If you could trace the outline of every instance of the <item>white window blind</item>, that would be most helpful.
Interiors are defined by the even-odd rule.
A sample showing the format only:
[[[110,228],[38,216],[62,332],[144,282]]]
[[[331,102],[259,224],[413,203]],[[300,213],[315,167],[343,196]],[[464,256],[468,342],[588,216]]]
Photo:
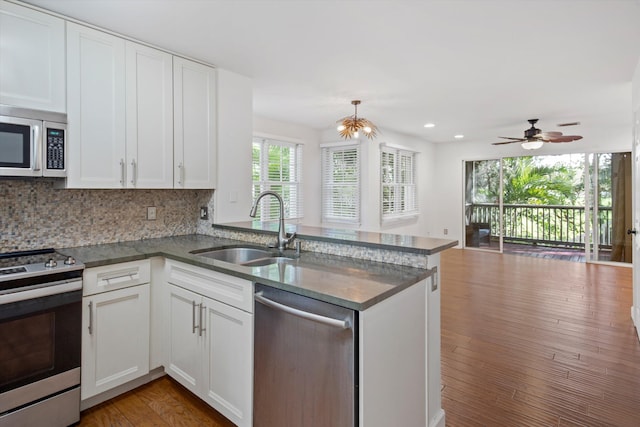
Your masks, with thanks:
[[[252,175],[253,179],[253,200],[263,191],[270,190],[282,196],[284,203],[285,219],[303,218],[301,166],[302,162],[302,145],[293,143],[263,138],[253,138],[253,147]],[[256,218],[265,221],[279,219],[279,205],[275,197],[265,197],[260,202],[260,206]]]
[[[322,222],[328,222],[354,223],[359,225],[360,219],[360,145],[331,145],[322,147]]]
[[[416,179],[416,153],[387,146],[381,146],[381,189],[382,219],[385,220],[417,215],[418,209]]]

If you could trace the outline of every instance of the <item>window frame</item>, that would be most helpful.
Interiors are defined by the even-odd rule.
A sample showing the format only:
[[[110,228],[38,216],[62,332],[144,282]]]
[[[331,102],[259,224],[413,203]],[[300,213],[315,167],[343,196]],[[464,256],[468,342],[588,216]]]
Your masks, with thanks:
[[[321,144],[321,220],[323,224],[338,224],[359,226],[361,222],[362,198],[361,186],[362,166],[362,150],[360,141],[356,141],[329,143]],[[329,157],[333,158],[336,153],[348,154],[347,161],[355,159],[355,173],[342,173],[342,178],[355,177],[355,180],[338,182],[328,179],[334,176],[335,171],[334,162],[329,163]],[[337,189],[351,190],[352,197],[355,197],[355,206],[351,208],[335,209],[335,203],[336,199],[328,198],[329,194]],[[344,194],[343,190],[340,194]]]
[[[380,146],[380,162],[379,166],[380,180],[380,212],[381,224],[413,219],[419,216],[419,197],[417,181],[417,162],[419,152],[403,147],[382,143]],[[393,156],[393,170],[391,182],[385,182],[385,169],[385,157]],[[385,189],[389,189],[389,192],[393,194],[393,199],[389,202],[392,206],[391,211],[387,212],[385,205],[390,199],[385,199]],[[409,174],[403,173],[403,157],[410,159],[410,167]]]
[[[259,193],[269,190],[276,191],[283,198],[285,214],[284,218],[291,220],[301,220],[304,216],[302,166],[303,160],[303,143],[297,140],[261,134],[254,134],[252,140],[252,200],[254,201]],[[291,149],[294,155],[289,158],[289,165],[288,176],[294,178],[287,181],[282,181],[283,172],[282,163],[280,169],[280,180],[274,180],[269,175],[269,146],[274,147],[285,147]],[[272,221],[280,219],[274,210],[278,200],[274,198],[263,198],[258,209],[258,219],[262,221]],[[256,144],[260,145],[260,151],[258,167],[259,180],[254,180],[256,163],[254,162],[253,149]],[[291,189],[287,192],[274,190],[274,186],[283,188],[286,186]],[[289,194],[295,194],[295,202],[292,207],[292,199]]]

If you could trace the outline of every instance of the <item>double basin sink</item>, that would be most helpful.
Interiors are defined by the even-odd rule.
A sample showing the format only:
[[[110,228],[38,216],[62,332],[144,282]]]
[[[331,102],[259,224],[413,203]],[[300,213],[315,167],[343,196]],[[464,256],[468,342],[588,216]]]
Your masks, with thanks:
[[[212,259],[239,265],[253,267],[257,267],[275,264],[283,264],[296,261],[293,258],[285,256],[278,251],[252,247],[223,247],[223,248],[192,251],[192,254]]]

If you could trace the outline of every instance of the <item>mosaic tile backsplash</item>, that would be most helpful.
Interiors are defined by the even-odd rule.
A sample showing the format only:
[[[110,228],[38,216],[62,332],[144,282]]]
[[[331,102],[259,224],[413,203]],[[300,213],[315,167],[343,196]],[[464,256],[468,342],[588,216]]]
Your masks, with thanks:
[[[71,247],[196,233],[197,229],[209,225],[198,219],[200,205],[212,207],[213,190],[90,190],[56,189],[52,180],[42,179],[26,180],[0,179],[0,252],[52,247]],[[148,206],[155,206],[157,210],[156,220],[146,220]]]

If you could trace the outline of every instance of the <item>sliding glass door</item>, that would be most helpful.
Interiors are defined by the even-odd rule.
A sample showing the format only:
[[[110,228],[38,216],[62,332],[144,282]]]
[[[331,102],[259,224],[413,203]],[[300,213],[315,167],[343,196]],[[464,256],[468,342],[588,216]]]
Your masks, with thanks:
[[[604,153],[592,154],[588,156],[588,163],[590,190],[589,216],[591,233],[588,258],[593,261],[606,261],[628,263],[632,263],[632,243],[631,236],[626,231],[632,228],[632,190],[631,161],[632,157],[630,151],[621,153]]]
[[[491,160],[465,161],[465,247],[470,247],[501,251],[501,215],[500,203],[502,191],[501,168],[501,160],[496,158]]]
[[[464,215],[465,223],[465,247],[564,260],[631,263],[631,240],[627,232],[632,226],[631,152],[621,153],[571,154],[515,157],[496,159],[465,161]]]

